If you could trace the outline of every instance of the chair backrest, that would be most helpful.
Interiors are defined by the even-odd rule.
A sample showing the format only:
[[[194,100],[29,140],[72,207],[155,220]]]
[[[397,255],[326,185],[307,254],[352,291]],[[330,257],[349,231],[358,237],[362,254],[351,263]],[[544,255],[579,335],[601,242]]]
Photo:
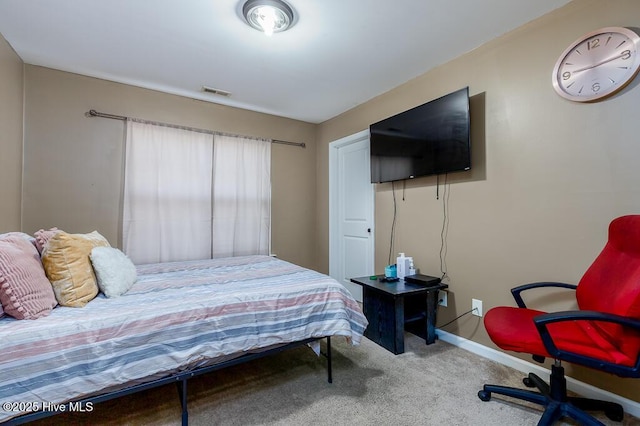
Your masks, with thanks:
[[[583,276],[579,283],[576,294],[578,305],[581,310],[591,310],[610,313],[633,318],[640,319],[640,215],[630,215],[617,218],[610,223],[608,240],[604,248]],[[597,328],[605,332],[609,337],[611,342],[627,355],[632,356],[640,351],[640,333],[630,332],[621,326],[597,324]]]

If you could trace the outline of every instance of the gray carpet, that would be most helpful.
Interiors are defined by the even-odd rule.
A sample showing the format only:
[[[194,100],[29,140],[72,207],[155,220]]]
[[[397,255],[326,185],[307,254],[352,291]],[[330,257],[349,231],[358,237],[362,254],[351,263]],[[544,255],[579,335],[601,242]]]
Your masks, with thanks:
[[[479,401],[477,393],[484,383],[502,384],[520,387],[523,374],[441,341],[428,346],[419,338],[407,333],[405,342],[406,353],[396,356],[366,339],[357,347],[351,347],[341,338],[333,338],[334,384],[326,383],[326,359],[317,357],[310,349],[304,347],[189,380],[189,409],[191,425],[425,425],[536,425],[542,410],[536,406],[495,396],[488,402]],[[171,385],[95,405],[92,413],[54,416],[37,423],[68,425],[180,425],[180,405],[175,385]],[[640,421],[627,415],[622,423],[612,422],[602,415],[598,418],[608,425],[640,425]],[[575,424],[569,421],[560,424]]]

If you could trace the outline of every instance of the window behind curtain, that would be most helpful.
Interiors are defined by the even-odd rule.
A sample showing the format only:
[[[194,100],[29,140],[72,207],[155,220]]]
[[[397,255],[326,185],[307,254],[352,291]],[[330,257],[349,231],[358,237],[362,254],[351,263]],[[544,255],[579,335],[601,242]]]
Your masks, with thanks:
[[[269,252],[270,226],[270,143],[248,139],[225,136],[217,137],[199,132],[128,121],[127,131],[123,223],[123,250],[136,264],[208,258],[248,254],[265,254]]]
[[[214,139],[213,210],[213,232],[212,249],[213,257],[232,256],[255,254],[268,254],[270,250],[270,217],[271,205],[270,182],[270,150],[271,144],[261,140],[216,135]]]

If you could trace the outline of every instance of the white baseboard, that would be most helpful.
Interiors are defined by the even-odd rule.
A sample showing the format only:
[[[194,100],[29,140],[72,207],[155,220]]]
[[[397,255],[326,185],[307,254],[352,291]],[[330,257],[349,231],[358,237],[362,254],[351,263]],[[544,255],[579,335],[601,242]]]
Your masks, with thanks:
[[[443,341],[451,344],[483,357],[515,369],[526,374],[532,372],[538,375],[545,380],[549,379],[550,371],[539,365],[534,364],[500,351],[493,349],[472,341],[444,331],[437,329],[436,333],[439,339]],[[640,403],[628,399],[613,393],[598,388],[580,381],[567,377],[567,385],[568,389],[581,395],[588,398],[606,400],[618,403],[624,408],[624,411],[640,419]]]

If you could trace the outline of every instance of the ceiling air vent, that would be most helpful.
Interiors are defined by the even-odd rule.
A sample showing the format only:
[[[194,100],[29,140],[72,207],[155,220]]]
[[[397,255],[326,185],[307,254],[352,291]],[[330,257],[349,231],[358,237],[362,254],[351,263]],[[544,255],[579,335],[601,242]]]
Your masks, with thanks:
[[[205,86],[202,86],[202,91],[206,93],[210,93],[216,95],[227,97],[228,97],[232,94],[230,92],[223,90]]]

